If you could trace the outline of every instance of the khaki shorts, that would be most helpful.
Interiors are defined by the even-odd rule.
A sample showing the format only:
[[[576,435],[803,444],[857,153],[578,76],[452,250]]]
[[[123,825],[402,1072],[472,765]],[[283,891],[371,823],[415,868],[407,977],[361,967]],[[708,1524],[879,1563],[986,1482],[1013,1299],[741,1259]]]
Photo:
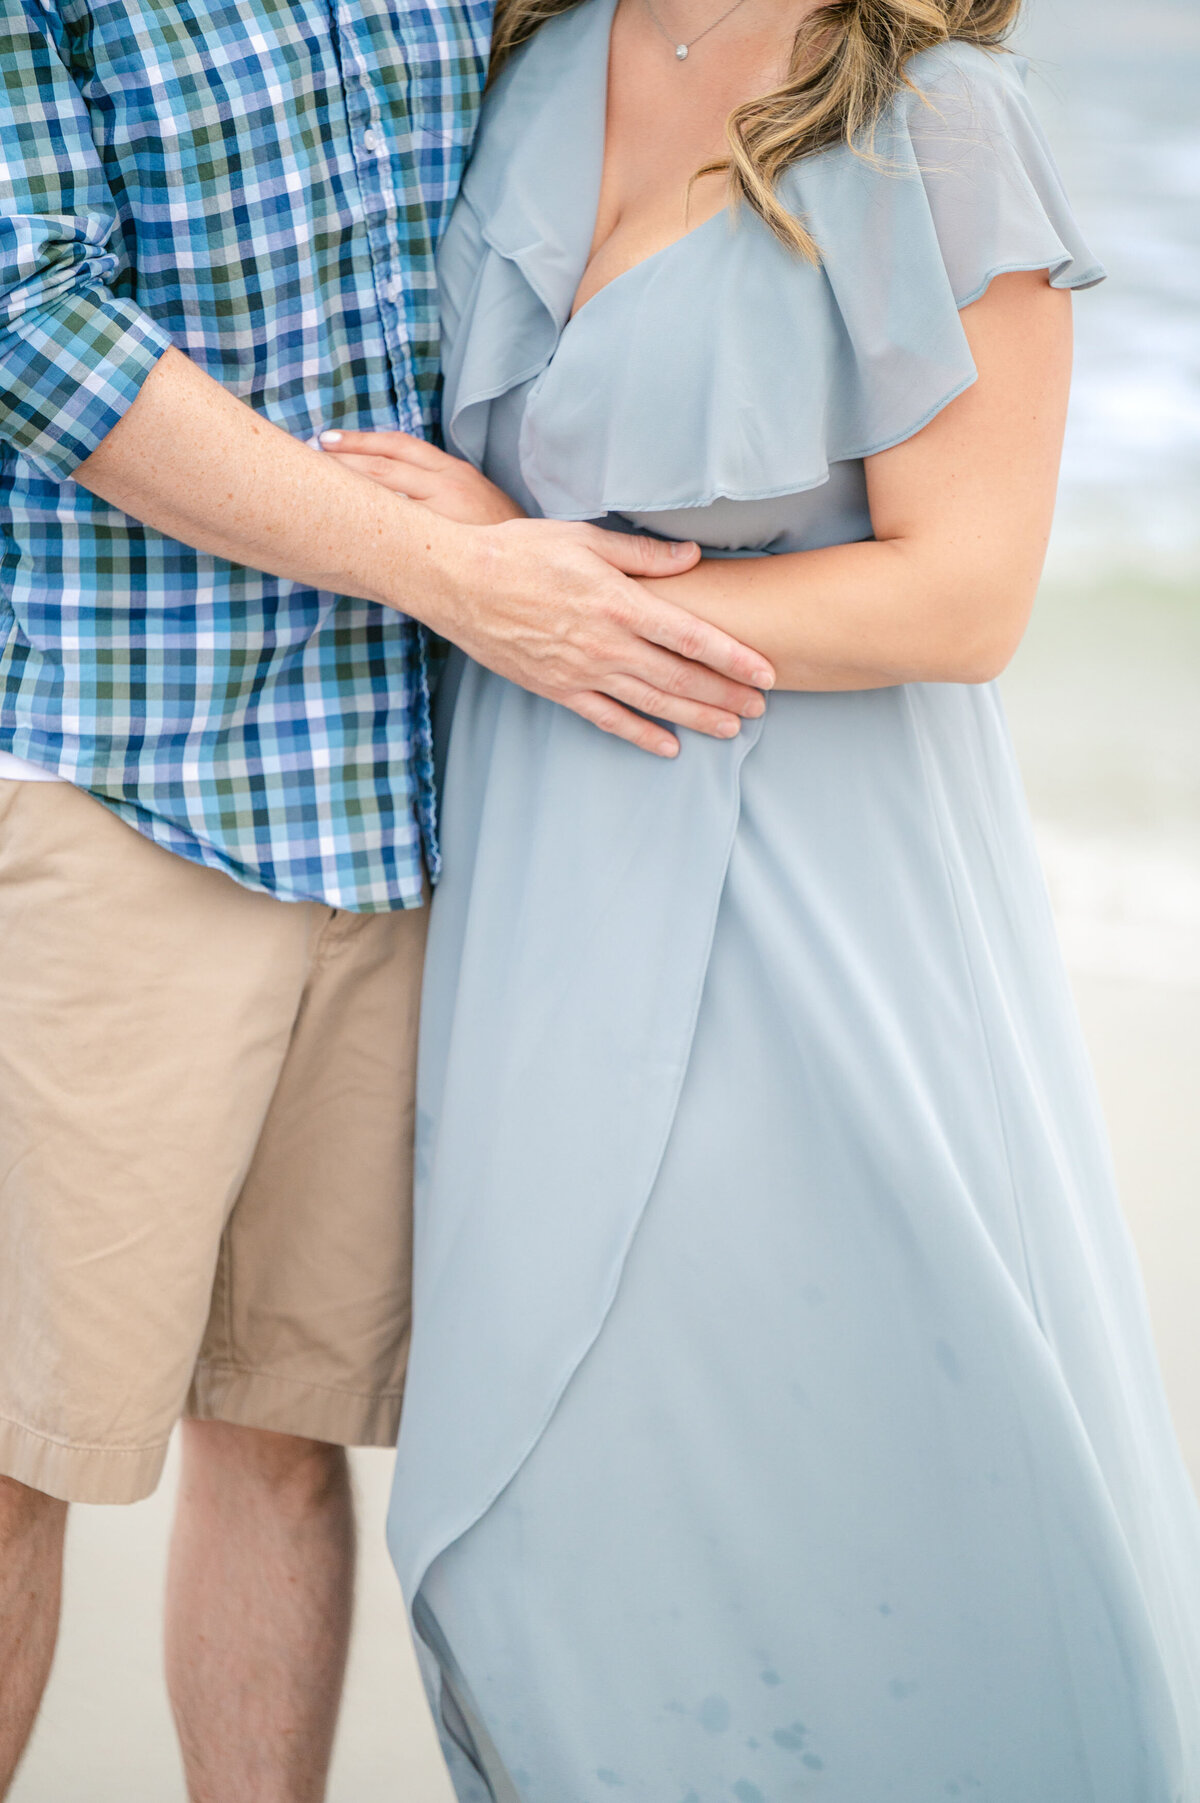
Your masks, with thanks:
[[[133,1501],[155,1488],[171,1430],[181,1412],[343,1444],[390,1444],[396,1435],[408,1338],[411,1249],[411,1148],[417,1011],[427,909],[359,916],[314,903],[284,903],[157,848],[85,793],[68,786],[0,780],[0,1473],[68,1501]]]

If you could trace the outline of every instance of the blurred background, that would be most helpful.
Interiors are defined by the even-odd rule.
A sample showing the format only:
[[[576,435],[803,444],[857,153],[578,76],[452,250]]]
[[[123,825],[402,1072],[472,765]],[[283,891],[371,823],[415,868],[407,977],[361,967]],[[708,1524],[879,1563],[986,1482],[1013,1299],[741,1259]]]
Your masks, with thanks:
[[[1106,1107],[1126,1206],[1142,1258],[1163,1363],[1185,1451],[1200,1486],[1200,107],[1200,0],[1032,0],[1023,44],[1033,59],[1032,87],[1088,239],[1111,274],[1106,285],[1077,297],[1076,377],[1055,535],[1034,623],[1003,685],[1063,941]]]
[[[1071,971],[1108,1114],[1127,1211],[1141,1252],[1164,1367],[1185,1449],[1200,1484],[1200,108],[1200,0],[1032,0],[1021,46],[1033,57],[1036,99],[1085,229],[1112,280],[1078,299],[1077,379],[1055,541],[1033,628],[1004,685]],[[156,1497],[130,1510],[77,1509],[71,1527],[64,1629],[51,1690],[12,1803],[184,1803],[159,1663],[159,1597],[173,1482],[171,1473]],[[403,1614],[382,1542],[389,1455],[356,1454],[363,1546],[358,1626],[331,1803],[452,1803],[407,1648]]]

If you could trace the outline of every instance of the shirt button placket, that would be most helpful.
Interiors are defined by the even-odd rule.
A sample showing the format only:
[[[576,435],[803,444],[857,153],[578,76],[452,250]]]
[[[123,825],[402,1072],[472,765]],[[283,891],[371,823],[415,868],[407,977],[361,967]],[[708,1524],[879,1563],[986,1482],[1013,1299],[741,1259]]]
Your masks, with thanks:
[[[358,50],[361,21],[352,8],[334,0],[337,13],[341,68],[376,289],[393,375],[400,426],[415,433],[423,433],[424,425],[407,353],[409,331],[403,303],[406,284],[399,263],[398,207],[395,178],[385,134],[375,122],[381,112],[371,85],[370,67]]]
[[[372,233],[372,251],[377,260],[380,297],[384,310],[385,333],[394,349],[394,372],[403,425],[410,432],[421,435],[425,427],[409,357],[410,325],[405,305],[405,281],[400,259],[402,253],[401,202],[397,190],[397,174],[394,159],[388,156],[377,132],[372,127],[367,136],[374,140],[377,150],[376,174],[379,209],[377,229]]]

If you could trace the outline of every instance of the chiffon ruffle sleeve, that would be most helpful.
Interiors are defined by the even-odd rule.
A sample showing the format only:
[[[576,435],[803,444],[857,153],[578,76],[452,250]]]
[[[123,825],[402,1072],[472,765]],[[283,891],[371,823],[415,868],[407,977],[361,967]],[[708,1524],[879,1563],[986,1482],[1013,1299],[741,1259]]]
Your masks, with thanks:
[[[485,453],[489,408],[499,395],[528,382],[519,458],[526,486],[543,513],[568,520],[653,513],[801,493],[825,483],[832,465],[864,458],[913,436],[976,378],[960,315],[1001,272],[1045,269],[1055,287],[1083,289],[1104,275],[1082,238],[1025,92],[1022,61],[957,43],[921,55],[869,149],[836,148],[792,166],[781,195],[815,235],[821,261],[814,265],[788,250],[747,210],[721,213],[609,285],[569,318],[594,219],[593,166],[604,113],[585,97],[564,141],[570,80],[545,82],[545,65],[559,46],[540,44],[540,101],[530,116],[518,99],[526,75],[519,65],[502,95],[496,132],[512,141],[472,175],[441,260],[453,355],[448,371],[448,421],[453,448],[478,461]],[[612,325],[619,309],[622,347],[615,358]],[[561,146],[548,170],[546,139]]]

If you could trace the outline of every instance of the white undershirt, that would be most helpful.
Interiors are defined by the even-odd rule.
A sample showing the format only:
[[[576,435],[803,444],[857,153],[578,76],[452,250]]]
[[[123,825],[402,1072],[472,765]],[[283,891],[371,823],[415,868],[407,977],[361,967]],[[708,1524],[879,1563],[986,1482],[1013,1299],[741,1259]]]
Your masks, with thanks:
[[[8,752],[0,750],[0,780],[7,780],[37,782],[60,782],[65,780],[55,772],[23,760]]]

